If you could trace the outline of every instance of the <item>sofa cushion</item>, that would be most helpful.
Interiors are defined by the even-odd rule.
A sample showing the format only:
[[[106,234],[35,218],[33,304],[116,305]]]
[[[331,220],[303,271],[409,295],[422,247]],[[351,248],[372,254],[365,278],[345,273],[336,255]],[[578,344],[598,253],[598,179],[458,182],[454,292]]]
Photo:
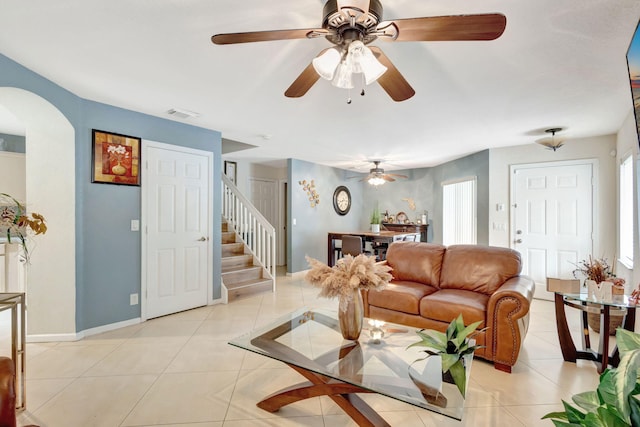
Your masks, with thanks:
[[[442,289],[423,298],[420,303],[420,316],[449,323],[461,313],[466,325],[478,321],[486,322],[486,313],[489,296],[477,292],[461,290],[447,289]],[[479,326],[484,327],[484,323]]]
[[[372,291],[368,292],[368,303],[371,305],[388,309],[416,315],[420,313],[420,302],[422,298],[436,291],[435,287],[415,282],[393,280],[382,291]]]
[[[521,261],[520,254],[516,251],[508,248],[472,245],[452,245],[447,248],[443,261],[440,285],[440,289],[457,289],[480,292],[486,295],[491,295],[509,278],[519,275],[521,268]]]
[[[404,281],[411,281],[439,287],[440,278],[443,259],[446,247],[442,245],[418,242],[397,242],[391,244],[387,250],[386,259],[389,266],[393,268],[391,272],[395,280]]]

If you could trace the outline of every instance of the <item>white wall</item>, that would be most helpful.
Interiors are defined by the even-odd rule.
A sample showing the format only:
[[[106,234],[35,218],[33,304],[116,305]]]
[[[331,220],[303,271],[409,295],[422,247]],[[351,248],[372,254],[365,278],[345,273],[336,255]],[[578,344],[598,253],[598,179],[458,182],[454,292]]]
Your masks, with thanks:
[[[55,335],[60,338],[75,337],[76,288],[75,235],[76,216],[75,207],[75,132],[73,127],[60,111],[41,97],[30,92],[15,88],[1,87],[0,94],[3,105],[26,126],[26,201],[31,211],[43,214],[47,220],[48,230],[45,235],[34,237],[31,258],[27,276],[27,298],[28,312],[27,333],[31,338],[43,335]]]
[[[632,153],[634,159],[638,159],[638,155],[639,145],[635,119],[633,115],[633,111],[630,111],[617,135],[616,178],[616,183],[618,184],[618,169],[621,159]],[[621,263],[617,263],[617,267],[616,274],[626,280],[626,289],[628,294],[635,288],[640,280],[640,265],[639,232],[636,228],[634,235],[634,266],[633,270],[629,270]],[[636,218],[636,227],[640,226],[638,220],[638,196],[637,179],[633,181],[636,187],[634,193],[634,218]],[[635,172],[635,176],[638,177],[638,171],[636,166]],[[618,200],[618,192],[616,186],[616,200]],[[616,225],[617,223],[618,214],[616,210]],[[616,249],[618,246],[618,240],[616,240]],[[619,234],[616,230],[616,239]],[[620,206],[617,202],[615,206]]]
[[[19,201],[24,202],[26,201],[26,183],[25,160],[25,154],[21,153],[17,153],[0,151],[0,193],[5,193],[10,195]]]
[[[597,171],[599,179],[594,204],[598,207],[594,217],[596,221],[595,227],[594,256],[603,256],[612,261],[616,252],[616,225],[617,221],[616,206],[616,160],[612,153],[616,148],[616,135],[611,135],[571,140],[555,152],[546,149],[538,144],[534,144],[494,149],[490,149],[490,185],[491,189],[489,199],[489,244],[497,246],[510,247],[513,239],[513,234],[510,229],[510,191],[511,177],[509,172],[512,165],[582,159],[594,159],[598,160]],[[493,229],[493,223],[501,223],[506,224],[506,231],[497,231]],[[502,211],[496,211],[496,204],[504,204],[506,209]]]

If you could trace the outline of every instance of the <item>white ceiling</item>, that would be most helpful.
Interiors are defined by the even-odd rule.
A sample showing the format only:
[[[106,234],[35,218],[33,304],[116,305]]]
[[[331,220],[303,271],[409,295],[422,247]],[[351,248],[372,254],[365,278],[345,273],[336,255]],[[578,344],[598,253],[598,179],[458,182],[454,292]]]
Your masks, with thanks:
[[[322,0],[134,0],[1,0],[0,52],[81,97],[169,119],[165,112],[173,107],[199,112],[201,116],[185,122],[220,131],[223,137],[259,147],[232,154],[236,157],[268,163],[290,157],[338,167],[352,167],[366,159],[384,159],[386,170],[429,166],[487,148],[533,143],[550,127],[565,127],[564,137],[576,138],[616,133],[632,106],[625,54],[640,15],[639,0],[448,0],[432,1],[382,0],[386,19],[499,12],[507,17],[507,29],[500,39],[489,42],[374,42],[383,50],[417,92],[412,99],[397,104],[376,84],[369,86],[365,98],[354,93],[352,105],[346,105],[347,93],[321,80],[301,99],[289,99],[282,93],[327,43],[325,39],[266,42],[239,45],[215,46],[209,40],[215,33],[278,29],[319,28],[322,15]]]

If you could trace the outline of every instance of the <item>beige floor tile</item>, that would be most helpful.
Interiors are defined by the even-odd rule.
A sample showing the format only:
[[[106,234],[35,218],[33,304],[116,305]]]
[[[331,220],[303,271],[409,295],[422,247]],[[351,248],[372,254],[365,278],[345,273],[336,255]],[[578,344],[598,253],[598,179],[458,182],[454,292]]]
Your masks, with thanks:
[[[576,363],[553,360],[537,360],[535,361],[529,361],[528,364],[532,369],[555,383],[562,390],[566,400],[574,394],[589,390],[595,390],[599,383],[599,376],[596,365],[592,361],[580,360]]]
[[[155,383],[130,413],[121,426],[129,426],[207,422],[224,420],[237,377],[238,372],[217,372],[213,373],[173,373],[163,374]]]
[[[116,349],[85,372],[82,376],[99,376],[116,375],[139,374],[159,374],[165,371],[181,349],[182,345],[169,340],[169,343],[155,342],[144,342],[134,341],[123,344]]]
[[[193,337],[187,342],[168,367],[166,372],[225,371],[239,371],[242,367],[243,361],[248,352],[230,345],[225,341],[216,340],[207,336],[202,336],[198,335]]]
[[[308,399],[283,407],[276,413],[271,413],[258,408],[256,404],[266,397],[282,389],[304,381],[303,377],[291,369],[262,369],[246,371],[241,371],[231,400],[226,420],[237,420],[251,418],[261,419],[266,418],[282,417],[287,418],[317,416],[322,414],[319,398]]]
[[[161,340],[165,343],[173,342],[179,344],[184,344],[196,332],[203,322],[202,320],[173,320],[169,317],[153,319],[145,323],[143,328],[136,332],[129,340],[146,341]]]
[[[199,326],[193,335],[200,336],[206,336],[221,341],[228,341],[238,336],[249,332],[255,328],[255,320],[252,316],[251,318],[235,318],[208,320],[203,321]]]
[[[516,364],[510,374],[495,370],[490,364],[474,364],[470,375],[478,385],[492,395],[499,405],[517,405],[526,402],[530,404],[553,404],[559,402],[564,394],[563,390],[555,383],[523,363]]]
[[[55,346],[29,359],[27,366],[26,379],[67,378],[78,377],[105,357],[116,349],[117,345],[106,345],[102,345],[66,346]]]
[[[269,419],[257,419],[235,420],[226,420],[223,425],[223,427],[299,427],[322,427],[329,426],[334,427],[334,425],[325,423],[322,416],[315,416],[313,417],[297,417],[287,418],[281,417]]]
[[[561,403],[553,405],[510,406],[505,408],[509,412],[527,427],[549,427],[554,424],[548,419],[542,420],[541,418],[550,412],[563,411],[563,407]]]
[[[460,421],[424,410],[417,413],[426,427],[514,427],[524,427],[524,424],[503,407],[486,407],[482,408],[469,408],[465,410],[462,421]]]
[[[74,381],[74,378],[66,378],[62,379],[55,379],[27,380],[25,385],[26,393],[26,406],[28,410],[35,411]]]
[[[221,422],[205,422],[201,423],[197,423],[175,424],[164,424],[166,423],[152,425],[138,426],[136,427],[193,427],[223,427],[225,423]]]
[[[43,425],[53,427],[61,426],[70,427],[110,427],[119,426],[134,406],[158,377],[151,375],[144,376],[121,376],[82,378],[77,379],[62,391],[33,413],[38,419],[43,421]]]

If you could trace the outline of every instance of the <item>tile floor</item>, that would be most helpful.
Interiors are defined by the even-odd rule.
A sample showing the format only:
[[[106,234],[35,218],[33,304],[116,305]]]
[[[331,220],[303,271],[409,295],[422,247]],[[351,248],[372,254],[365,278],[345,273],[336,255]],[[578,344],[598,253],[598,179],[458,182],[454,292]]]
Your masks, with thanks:
[[[87,338],[77,342],[31,344],[27,345],[27,410],[20,415],[20,424],[33,423],[45,427],[185,426],[196,427],[293,426],[336,427],[356,425],[328,398],[317,398],[291,405],[272,415],[254,406],[263,397],[283,387],[302,381],[298,374],[282,364],[228,345],[227,340],[303,306],[336,308],[336,301],[316,298],[318,291],[303,281],[280,276],[277,294],[264,294],[229,304],[200,308]],[[563,362],[557,341],[552,303],[534,299],[530,327],[519,362],[511,375],[497,371],[490,364],[478,359],[473,365],[468,404],[463,421],[459,422],[382,396],[364,395],[364,399],[393,426],[413,427],[482,426],[499,427],[552,426],[552,422],[539,420],[544,413],[561,409],[561,399],[569,399],[572,394],[595,388],[598,378],[594,364],[584,361],[575,364]],[[571,328],[578,334],[578,315],[570,315]]]

